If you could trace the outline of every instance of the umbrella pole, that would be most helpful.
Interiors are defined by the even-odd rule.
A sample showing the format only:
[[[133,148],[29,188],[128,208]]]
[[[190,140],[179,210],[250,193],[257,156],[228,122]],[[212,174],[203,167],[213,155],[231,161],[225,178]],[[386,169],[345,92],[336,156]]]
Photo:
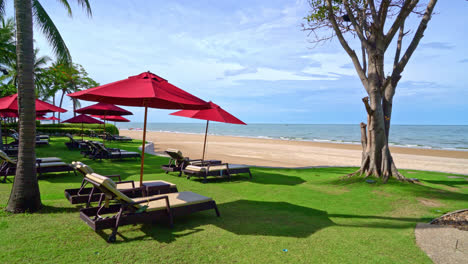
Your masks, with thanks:
[[[205,151],[207,137],[207,133],[209,124],[209,120],[207,120],[207,122],[204,141],[203,151],[202,158],[202,162],[204,161]]]
[[[83,123],[81,123],[82,125],[81,129],[82,127],[82,132],[81,130],[82,134],[81,132],[82,140],[83,142],[83,138],[84,136],[83,135],[84,131],[83,127]]]
[[[145,107],[144,124],[143,133],[142,152],[141,160],[140,177],[140,187],[143,187],[142,181],[143,182],[144,163],[145,150],[146,134],[147,118],[147,114],[148,108],[147,110],[147,106],[145,103]]]
[[[105,140],[107,136],[106,131],[106,119],[105,121],[106,115],[104,115],[104,121],[103,119],[104,123],[104,128],[103,135],[104,133],[103,141],[104,146],[105,144]]]

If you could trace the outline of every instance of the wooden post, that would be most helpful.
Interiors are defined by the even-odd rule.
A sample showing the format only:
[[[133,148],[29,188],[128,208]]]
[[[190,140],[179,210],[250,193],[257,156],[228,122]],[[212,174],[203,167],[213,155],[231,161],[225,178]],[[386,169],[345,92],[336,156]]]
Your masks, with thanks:
[[[145,147],[146,135],[147,116],[148,107],[145,101],[145,107],[144,124],[143,133],[142,152],[141,160],[140,177],[140,187],[143,187],[142,181],[143,182],[144,164]]]
[[[205,151],[207,137],[207,133],[209,124],[209,120],[207,120],[207,122],[204,141],[203,151],[202,158],[202,162],[204,161]]]

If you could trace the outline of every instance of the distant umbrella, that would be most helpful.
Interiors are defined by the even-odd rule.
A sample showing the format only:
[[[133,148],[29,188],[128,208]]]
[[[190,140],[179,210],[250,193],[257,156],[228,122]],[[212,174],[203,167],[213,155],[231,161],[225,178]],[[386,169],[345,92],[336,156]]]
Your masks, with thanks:
[[[60,123],[80,123],[82,124],[81,129],[82,127],[82,141],[83,139],[83,125],[84,123],[93,124],[103,124],[103,122],[101,121],[86,115],[82,114],[64,121]]]
[[[112,116],[96,115],[92,115],[92,117],[93,117],[108,121],[121,122],[130,122],[130,120],[121,116]]]
[[[219,106],[215,104],[210,101],[209,103],[210,107],[209,109],[197,110],[183,110],[169,114],[172,115],[207,120],[203,149],[202,160],[204,160],[206,144],[209,121],[214,121],[234,124],[238,124],[247,125],[245,123],[224,110]]]

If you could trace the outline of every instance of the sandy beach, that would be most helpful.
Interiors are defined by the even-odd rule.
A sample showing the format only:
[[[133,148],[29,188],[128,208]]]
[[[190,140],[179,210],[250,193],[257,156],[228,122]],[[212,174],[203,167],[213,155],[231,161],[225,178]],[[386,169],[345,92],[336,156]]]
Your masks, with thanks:
[[[231,163],[273,167],[286,167],[291,168],[321,166],[359,166],[361,154],[361,145],[279,140],[209,135],[208,140],[205,159],[216,159]],[[455,151],[428,149],[394,147],[390,148],[398,168],[468,174],[468,151]],[[154,142],[156,152],[161,153],[168,148],[180,149],[187,156],[194,159],[201,158],[202,152],[204,135],[194,134],[159,132],[147,132],[147,141]],[[120,130],[120,135],[127,136],[137,139],[142,139],[142,131],[126,130]]]

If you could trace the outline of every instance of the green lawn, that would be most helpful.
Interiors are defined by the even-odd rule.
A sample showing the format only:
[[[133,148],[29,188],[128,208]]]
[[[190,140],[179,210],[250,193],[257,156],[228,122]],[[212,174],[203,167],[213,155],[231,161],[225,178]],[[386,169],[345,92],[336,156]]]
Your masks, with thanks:
[[[183,218],[176,218],[174,228],[170,229],[165,223],[154,225],[120,226],[116,244],[107,244],[106,239],[111,230],[106,230],[100,234],[96,233],[79,218],[79,207],[70,205],[64,197],[63,190],[67,188],[78,188],[82,178],[73,174],[48,174],[39,180],[42,200],[44,207],[39,213],[13,215],[3,211],[9,198],[13,177],[9,177],[6,183],[0,184],[0,263],[82,263],[86,262],[113,263],[348,263],[431,263],[430,259],[415,245],[414,228],[417,222],[427,222],[445,212],[467,207],[468,181],[462,178],[447,178],[448,173],[439,173],[416,171],[403,171],[408,177],[419,178],[422,184],[408,184],[391,181],[387,184],[368,184],[361,178],[340,181],[341,176],[353,171],[357,168],[278,169],[252,168],[253,179],[248,181],[248,176],[239,176],[230,181],[214,179],[205,184],[193,178],[189,180],[176,174],[164,174],[159,165],[167,163],[168,159],[147,155],[145,167],[145,180],[160,179],[175,183],[180,191],[192,191],[212,198],[217,202],[221,215],[219,219],[213,211],[200,212]],[[66,161],[81,160],[102,174],[121,174],[125,180],[137,180],[139,176],[139,162],[133,159],[120,161],[92,161],[81,156],[79,152],[66,149],[63,138],[52,138],[51,145],[37,148],[38,157],[53,156],[61,157]],[[107,144],[129,150],[137,150],[137,143]]]

